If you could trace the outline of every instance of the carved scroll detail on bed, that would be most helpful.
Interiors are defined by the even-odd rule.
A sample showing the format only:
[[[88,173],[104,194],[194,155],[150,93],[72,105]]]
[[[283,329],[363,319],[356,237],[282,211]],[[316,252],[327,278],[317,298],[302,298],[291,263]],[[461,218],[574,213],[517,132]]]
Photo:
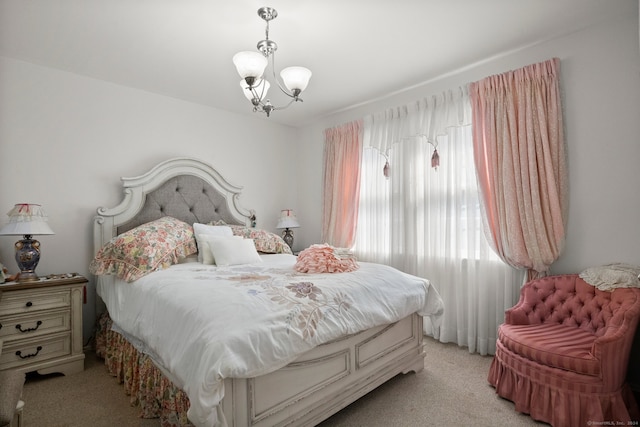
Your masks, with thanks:
[[[164,216],[170,216],[191,224],[195,222],[205,223],[221,220],[228,224],[249,225],[254,216],[252,212],[242,207],[239,202],[242,187],[231,184],[210,165],[200,160],[186,157],[179,157],[162,162],[144,174],[136,177],[122,177],[124,197],[120,204],[112,208],[101,207],[97,209],[97,214],[94,218],[94,255],[106,243],[116,236],[137,226]],[[98,315],[104,311],[103,303],[97,297],[96,308]],[[113,280],[112,276],[99,276],[97,280]]]
[[[220,219],[232,224],[248,225],[251,212],[239,205],[239,199],[242,188],[229,183],[211,166],[197,159],[181,157],[168,160],[159,164],[146,173],[136,177],[123,177],[124,198],[120,204],[113,208],[99,207],[95,219],[94,252],[98,251],[100,247],[118,234],[144,223],[168,215],[189,223],[198,222],[204,223]]]

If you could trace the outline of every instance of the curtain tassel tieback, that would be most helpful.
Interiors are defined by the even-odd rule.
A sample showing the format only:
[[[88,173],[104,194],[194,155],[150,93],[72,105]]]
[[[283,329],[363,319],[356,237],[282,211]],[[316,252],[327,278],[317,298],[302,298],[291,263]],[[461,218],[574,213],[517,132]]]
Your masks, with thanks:
[[[440,160],[438,152],[436,148],[434,148],[434,150],[433,154],[431,158],[431,166],[437,170],[437,169],[440,164]]]

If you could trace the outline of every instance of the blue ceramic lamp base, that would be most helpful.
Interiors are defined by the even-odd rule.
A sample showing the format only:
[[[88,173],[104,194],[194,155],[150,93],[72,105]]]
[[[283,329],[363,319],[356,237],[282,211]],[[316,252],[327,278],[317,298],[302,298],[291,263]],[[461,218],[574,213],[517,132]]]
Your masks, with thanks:
[[[35,272],[35,269],[39,262],[40,258],[40,242],[31,238],[31,235],[24,235],[24,239],[20,240],[15,243],[16,252],[15,257],[17,263],[20,271],[16,281],[21,282],[39,281],[39,278]]]

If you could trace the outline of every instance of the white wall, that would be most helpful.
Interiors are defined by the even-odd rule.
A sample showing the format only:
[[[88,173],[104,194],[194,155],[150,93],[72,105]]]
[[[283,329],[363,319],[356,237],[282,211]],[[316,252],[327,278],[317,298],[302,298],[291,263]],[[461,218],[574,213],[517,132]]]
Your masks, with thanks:
[[[178,156],[193,156],[208,162],[232,183],[245,188],[241,200],[243,206],[257,211],[258,227],[273,231],[281,208],[295,205],[295,183],[289,177],[290,166],[281,153],[295,153],[295,130],[260,118],[245,117],[12,59],[0,57],[0,215],[0,223],[7,222],[5,214],[17,202],[41,203],[49,215],[55,235],[38,237],[42,246],[41,261],[36,271],[40,276],[54,273],[77,272],[91,278],[87,303],[84,307],[84,329],[85,341],[93,328],[95,285],[87,270],[92,254],[92,220],[98,206],[113,207],[120,202],[122,195],[120,176],[139,176],[161,161]],[[17,271],[13,246],[18,237],[3,235],[0,239],[0,260],[13,272]]]
[[[0,217],[19,201],[41,203],[48,212],[55,236],[41,236],[43,256],[37,271],[41,275],[74,271],[86,275],[92,254],[92,219],[98,206],[112,207],[119,203],[122,194],[119,177],[140,175],[162,160],[177,156],[194,156],[209,162],[234,184],[244,186],[243,206],[257,210],[259,227],[273,231],[279,211],[286,206],[296,210],[302,227],[296,231],[295,250],[320,241],[323,138],[324,129],[491,75],[557,56],[561,59],[566,131],[570,168],[570,206],[566,252],[553,267],[554,272],[571,272],[606,262],[625,261],[640,264],[640,228],[638,222],[640,207],[640,50],[638,44],[638,13],[483,63],[383,100],[320,119],[313,125],[294,130],[263,119],[241,116],[0,56],[0,183]],[[84,307],[85,340],[93,329],[95,288],[92,280],[88,289],[88,302]],[[14,272],[13,245],[17,238],[2,236],[0,240],[0,260]]]
[[[494,59],[386,99],[324,118],[312,125],[299,130],[298,139],[304,142],[306,155],[299,163],[299,198],[298,217],[306,226],[297,233],[302,247],[320,241],[323,138],[323,129],[354,120],[386,108],[400,105],[489,76],[555,57],[561,58],[561,80],[570,175],[570,204],[565,252],[551,268],[554,273],[578,272],[589,266],[618,261],[640,264],[640,50],[638,44],[638,14],[618,18],[579,32]]]

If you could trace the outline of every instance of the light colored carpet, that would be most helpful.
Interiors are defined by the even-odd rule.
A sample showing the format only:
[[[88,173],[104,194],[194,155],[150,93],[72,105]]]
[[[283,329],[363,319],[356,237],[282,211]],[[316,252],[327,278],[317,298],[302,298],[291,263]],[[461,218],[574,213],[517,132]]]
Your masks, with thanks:
[[[516,412],[512,403],[498,397],[485,380],[492,358],[469,353],[467,349],[451,344],[443,344],[425,337],[426,350],[425,369],[417,374],[399,375],[319,425],[325,427],[374,427],[379,426],[412,427],[453,425],[494,426],[547,426]],[[112,377],[108,375],[102,360],[89,351],[85,361],[85,369],[82,373],[66,376],[55,374],[43,376],[29,374],[23,393],[25,427],[83,427],[87,426],[106,427],[159,427],[159,420],[146,420],[138,418],[138,409],[131,406],[122,386]]]

